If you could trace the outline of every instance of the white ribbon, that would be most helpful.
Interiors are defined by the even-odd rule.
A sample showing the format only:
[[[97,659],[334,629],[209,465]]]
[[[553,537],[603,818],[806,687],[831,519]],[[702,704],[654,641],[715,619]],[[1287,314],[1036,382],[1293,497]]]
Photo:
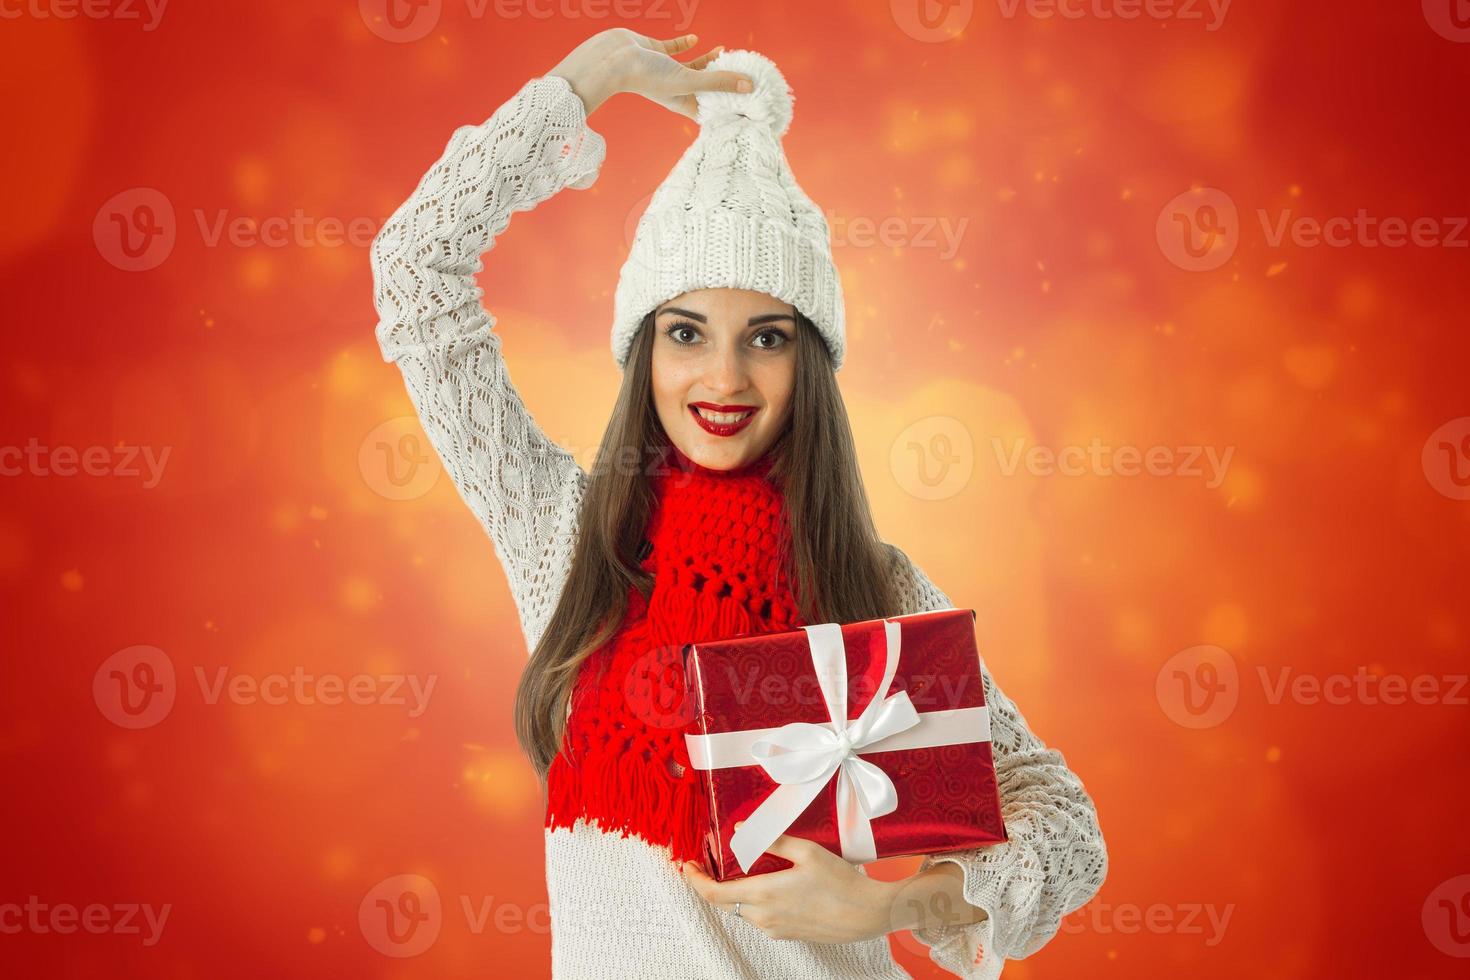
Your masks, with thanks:
[[[794,722],[774,728],[685,736],[693,768],[704,770],[759,764],[778,785],[733,834],[729,845],[745,873],[817,796],[835,773],[837,821],[842,856],[851,863],[866,863],[878,858],[870,820],[892,813],[898,806],[898,793],[889,775],[859,754],[990,741],[989,709],[983,706],[918,713],[904,689],[881,699],[895,677],[900,655],[901,625],[885,618],[886,657],[882,682],[857,719],[848,720],[846,659],[840,623],[805,626],[817,678],[831,723]]]

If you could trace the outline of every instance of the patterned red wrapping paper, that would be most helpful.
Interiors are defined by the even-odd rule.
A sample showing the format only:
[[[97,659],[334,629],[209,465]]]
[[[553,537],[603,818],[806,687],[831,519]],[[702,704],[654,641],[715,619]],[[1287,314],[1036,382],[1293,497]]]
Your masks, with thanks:
[[[972,848],[1006,841],[988,732],[985,741],[878,752],[860,751],[860,757],[884,770],[898,792],[897,810],[870,820],[878,857],[935,853]],[[688,732],[696,735],[778,727],[792,722],[831,723],[817,679],[806,629],[684,645],[685,674],[695,713]],[[901,647],[895,676],[882,697],[905,689],[919,714],[942,709],[985,707],[973,610],[949,609],[889,618],[901,628]],[[705,847],[705,870],[720,881],[746,877],[729,845],[735,822],[745,820],[779,784],[754,760],[751,765],[703,770],[711,821]],[[847,666],[848,717],[857,718],[882,682],[886,658],[885,619],[840,625]],[[785,833],[813,840],[840,856],[834,775]],[[764,852],[749,868],[749,876],[791,867],[791,861]]]

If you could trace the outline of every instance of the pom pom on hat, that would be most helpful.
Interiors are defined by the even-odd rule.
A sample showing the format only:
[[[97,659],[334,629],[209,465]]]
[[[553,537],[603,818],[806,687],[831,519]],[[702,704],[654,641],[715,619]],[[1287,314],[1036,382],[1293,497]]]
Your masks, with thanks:
[[[705,65],[704,71],[733,71],[749,76],[753,82],[753,90],[749,92],[709,91],[696,93],[697,119],[703,129],[728,123],[742,117],[765,123],[778,139],[787,132],[792,122],[794,96],[785,78],[771,59],[757,52],[748,50],[725,50]]]

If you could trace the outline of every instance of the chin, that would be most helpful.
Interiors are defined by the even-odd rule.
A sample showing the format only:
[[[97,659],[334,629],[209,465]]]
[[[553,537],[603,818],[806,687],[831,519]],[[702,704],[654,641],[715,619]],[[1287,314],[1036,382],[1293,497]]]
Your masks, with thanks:
[[[745,454],[701,448],[689,456],[703,466],[718,469],[732,468],[740,464]]]
[[[710,469],[733,469],[744,465],[755,457],[747,451],[747,445],[724,447],[713,447],[707,442],[702,440],[694,444],[694,452],[685,451],[686,455],[700,465]]]

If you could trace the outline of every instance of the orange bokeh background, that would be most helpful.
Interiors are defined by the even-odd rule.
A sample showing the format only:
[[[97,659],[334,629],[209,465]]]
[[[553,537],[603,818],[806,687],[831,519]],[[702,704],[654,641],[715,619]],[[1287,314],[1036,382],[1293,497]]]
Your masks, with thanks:
[[[366,242],[445,147],[592,32],[616,26],[768,53],[795,87],[797,115],[784,145],[800,184],[830,214],[848,310],[849,361],[840,373],[877,522],[961,607],[975,607],[987,665],[1042,738],[1061,749],[1097,801],[1112,866],[1100,895],[1006,977],[1457,977],[1470,948],[1470,842],[1465,834],[1469,526],[1465,307],[1469,42],[1453,1],[1158,5],[1131,19],[1128,0],[1038,4],[656,2],[432,3],[387,17],[382,0],[187,4],[66,18],[61,0],[6,5],[0,273],[7,350],[0,371],[0,571],[10,636],[0,697],[0,762],[8,792],[0,903],[170,907],[161,935],[0,930],[0,970],[10,977],[547,976],[549,960],[538,789],[511,736],[510,701],[526,647],[492,546],[423,446],[397,371],[378,357]],[[694,134],[693,122],[621,95],[591,117],[610,147],[599,181],[516,217],[480,276],[517,385],[546,431],[589,465],[620,380],[607,345],[613,290],[639,209]],[[414,958],[379,953],[357,913],[375,886],[404,873],[433,881],[443,905],[438,939]],[[406,675],[435,686],[420,706],[212,695],[221,676],[256,683],[299,670],[315,676]],[[176,696],[166,716],[134,729],[107,702],[109,657],[161,650]],[[173,246],[134,270],[116,225],[148,213]],[[1391,245],[1357,215],[1427,222],[1420,241]],[[940,976],[911,936],[894,935],[895,955],[917,976]],[[1117,453],[1156,448],[1157,473],[1120,474]],[[1336,242],[1315,241],[1301,218],[1339,222]],[[67,475],[66,453],[92,449],[94,473]],[[1389,704],[1394,677],[1433,693]],[[874,866],[886,878],[914,870],[908,858]]]

